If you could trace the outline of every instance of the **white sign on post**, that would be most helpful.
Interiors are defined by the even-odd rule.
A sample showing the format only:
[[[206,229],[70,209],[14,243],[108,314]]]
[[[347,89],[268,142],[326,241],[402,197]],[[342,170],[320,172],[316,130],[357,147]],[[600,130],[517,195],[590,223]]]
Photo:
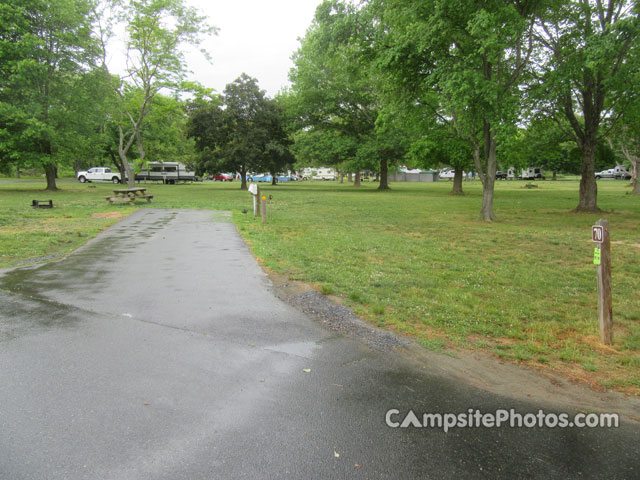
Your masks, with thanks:
[[[592,241],[598,243],[602,243],[604,240],[604,230],[603,226],[598,225],[594,225],[593,227],[592,225]]]
[[[257,195],[257,184],[253,183],[249,186],[248,191],[253,195]]]

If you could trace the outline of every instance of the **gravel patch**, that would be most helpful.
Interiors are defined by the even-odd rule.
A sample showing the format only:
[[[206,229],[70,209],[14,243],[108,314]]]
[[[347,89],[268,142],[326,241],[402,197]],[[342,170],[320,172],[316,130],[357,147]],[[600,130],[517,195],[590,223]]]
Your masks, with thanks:
[[[287,282],[280,285],[274,285],[275,294],[286,303],[301,311],[314,320],[319,322],[329,329],[364,342],[370,347],[379,351],[387,351],[402,346],[409,346],[411,342],[398,336],[391,332],[377,328],[357,317],[349,307],[335,303],[328,297],[312,289],[299,289]]]

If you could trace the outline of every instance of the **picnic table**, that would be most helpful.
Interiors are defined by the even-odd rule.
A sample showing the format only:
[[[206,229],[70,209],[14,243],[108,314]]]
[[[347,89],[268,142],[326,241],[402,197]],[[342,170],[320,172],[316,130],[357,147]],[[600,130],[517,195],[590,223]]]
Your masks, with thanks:
[[[134,188],[117,189],[113,190],[113,196],[105,197],[110,203],[119,202],[123,202],[134,203],[136,199],[146,199],[149,203],[153,197],[153,195],[147,195],[146,188],[138,187]]]

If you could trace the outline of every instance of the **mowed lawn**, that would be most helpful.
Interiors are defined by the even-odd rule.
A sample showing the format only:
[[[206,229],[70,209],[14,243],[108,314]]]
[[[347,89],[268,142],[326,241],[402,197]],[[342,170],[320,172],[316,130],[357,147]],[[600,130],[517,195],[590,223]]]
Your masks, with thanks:
[[[346,182],[304,182],[261,187],[271,197],[267,226],[251,215],[251,197],[235,182],[169,186],[148,184],[155,208],[206,208],[231,210],[239,230],[263,265],[298,280],[313,283],[322,292],[343,298],[360,316],[381,327],[392,329],[414,337],[427,348],[441,349],[455,355],[456,349],[481,349],[503,358],[559,372],[597,387],[606,387],[640,395],[640,198],[630,196],[626,181],[599,181],[600,215],[570,214],[577,203],[578,181],[536,182],[539,188],[527,189],[524,182],[497,182],[495,208],[499,221],[490,225],[477,220],[482,186],[477,182],[464,182],[465,196],[450,196],[451,182],[431,184],[393,183],[391,192],[377,192],[375,184],[365,182],[359,190]],[[104,198],[114,186],[61,183],[62,191],[51,194],[42,192],[43,183],[0,184],[0,266],[15,266],[64,255],[128,213],[147,204],[109,206]],[[602,216],[611,222],[615,343],[611,348],[600,345],[597,327],[597,302],[591,226]],[[33,210],[28,205],[35,199],[54,198],[55,210]]]

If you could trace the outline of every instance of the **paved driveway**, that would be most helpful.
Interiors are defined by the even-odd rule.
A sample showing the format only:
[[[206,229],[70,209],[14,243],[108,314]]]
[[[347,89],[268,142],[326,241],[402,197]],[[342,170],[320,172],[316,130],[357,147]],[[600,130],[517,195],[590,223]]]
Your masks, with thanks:
[[[393,407],[401,412],[467,412],[471,407],[488,413],[500,408],[516,408],[520,413],[537,412],[540,405],[491,394],[417,366],[392,350],[378,349],[328,329],[275,297],[272,286],[223,212],[172,210],[140,210],[66,259],[40,267],[6,272],[0,279],[0,479],[168,479],[265,478],[638,478],[640,431],[637,425],[624,423],[619,429],[479,428],[449,430],[387,427],[384,414]]]

